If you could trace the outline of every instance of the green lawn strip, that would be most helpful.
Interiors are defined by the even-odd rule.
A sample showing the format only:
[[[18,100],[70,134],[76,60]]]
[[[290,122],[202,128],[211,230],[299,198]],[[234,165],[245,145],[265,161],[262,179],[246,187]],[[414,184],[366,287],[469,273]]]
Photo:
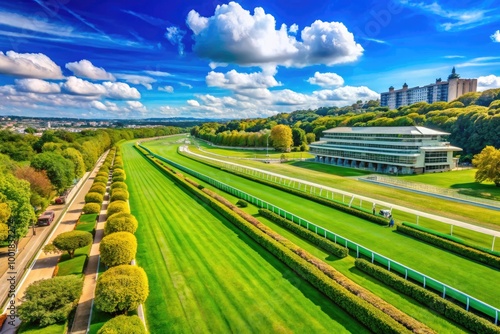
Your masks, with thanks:
[[[95,304],[93,304],[92,307],[92,314],[90,322],[89,330],[88,334],[96,334],[99,329],[104,325],[106,321],[110,320],[113,316],[107,313],[100,311],[96,309]],[[104,264],[103,263],[99,261],[98,273],[99,275],[105,272],[106,268]],[[131,314],[135,314],[138,312],[134,311],[132,311],[128,313]]]
[[[18,331],[18,333],[29,334],[61,334],[66,332],[67,323],[58,324],[54,324],[44,327],[39,327],[38,325],[26,323],[27,322],[22,322]]]
[[[500,272],[409,237],[396,233],[391,230],[329,208],[280,191],[213,168],[176,154],[170,150],[168,157],[191,168],[259,197],[324,227],[347,238],[427,275],[477,298],[496,307],[500,307],[500,289],[490,283],[500,279]],[[303,203],[303,205],[291,205],[291,203]],[[477,287],[490,287],[485,289]]]
[[[82,248],[76,250],[73,259],[67,254],[62,255],[58,264],[59,269],[56,276],[77,275],[82,276],[85,264],[92,245],[89,245]]]
[[[123,150],[132,210],[140,222],[136,235],[140,245],[137,257],[138,263],[147,271],[152,293],[146,303],[146,314],[151,332],[158,332],[167,328],[172,332],[200,331],[221,332],[233,331],[250,333],[267,331],[290,332],[367,331],[365,329],[275,258],[211,209],[192,198],[135,151],[130,145],[125,144]]]
[[[404,206],[408,206],[414,209],[455,219],[471,223],[490,228],[500,229],[500,223],[497,218],[498,212],[465,204],[460,204],[460,210],[457,210],[457,203],[410,192],[355,180],[356,179],[324,173],[326,168],[333,168],[338,169],[338,167],[305,162],[297,162],[281,164],[266,164],[259,162],[248,160],[239,160],[238,164],[245,165],[317,183],[384,201]],[[154,142],[148,142],[148,147],[157,150],[158,154],[163,154],[160,152],[172,150],[167,146],[161,144],[161,140]],[[415,215],[406,213],[398,210],[394,210],[398,217],[406,221],[415,222]],[[308,168],[296,168],[302,164],[306,164],[323,166],[321,172],[316,171]],[[190,150],[203,154],[205,154],[191,145]]]

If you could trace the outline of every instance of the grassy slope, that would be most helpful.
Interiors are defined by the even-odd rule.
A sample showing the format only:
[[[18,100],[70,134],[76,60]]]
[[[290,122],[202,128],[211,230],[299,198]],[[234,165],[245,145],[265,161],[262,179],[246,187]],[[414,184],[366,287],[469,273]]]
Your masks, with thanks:
[[[122,146],[132,211],[139,221],[139,228],[136,234],[139,244],[137,261],[148,273],[151,293],[146,303],[146,314],[151,332],[156,333],[166,329],[170,332],[310,332],[365,332],[365,329],[340,310],[308,284],[293,273],[283,264],[213,211],[197,202],[136,153],[129,143]]]
[[[307,205],[295,205],[291,203],[304,203],[304,199],[221,171],[196,162],[175,153],[175,147],[171,147],[150,142],[147,146],[181,163],[188,165],[192,168],[252,194],[290,211],[302,217],[327,228],[360,244],[428,275],[488,303],[495,306],[500,307],[500,289],[491,284],[500,279],[500,272],[445,251],[372,223],[312,202],[307,202]],[[484,289],[479,287],[489,287]]]
[[[342,190],[366,196],[396,204],[410,207],[414,209],[435,214],[440,215],[478,225],[495,229],[500,230],[500,222],[497,211],[485,209],[470,205],[460,204],[460,210],[457,210],[457,203],[410,192],[372,184],[341,176],[335,175],[335,173],[339,168],[335,166],[321,165],[309,162],[295,162],[283,164],[264,164],[260,162],[245,160],[239,160],[237,163],[266,170],[297,178],[314,182]],[[396,211],[398,217],[411,222],[415,222],[415,216],[404,212]],[[191,147],[192,152],[197,152],[196,148]],[[321,171],[317,171],[318,167]]]

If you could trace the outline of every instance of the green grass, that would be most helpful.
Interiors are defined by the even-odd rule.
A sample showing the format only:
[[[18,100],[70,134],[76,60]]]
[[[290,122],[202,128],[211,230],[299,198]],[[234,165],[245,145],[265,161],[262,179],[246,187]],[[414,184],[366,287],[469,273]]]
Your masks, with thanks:
[[[371,174],[373,174],[373,172],[351,168],[345,167],[336,166],[305,161],[295,161],[287,163],[288,164],[297,167],[313,170],[319,172],[333,174],[338,176],[347,177],[359,177]]]
[[[132,212],[139,219],[139,227],[136,233],[139,245],[137,257],[138,263],[147,271],[151,292],[145,305],[148,327],[153,334],[167,330],[172,333],[199,332],[223,333],[228,332],[250,333],[259,332],[312,332],[316,333],[339,332],[368,332],[365,328],[356,322],[315,289],[230,223],[207,206],[199,202],[186,193],[131,147],[130,142],[122,147]]]
[[[85,214],[81,215],[77,224],[75,228],[75,230],[86,231],[92,233],[95,227],[96,221],[98,214]]]
[[[91,245],[89,245],[82,248],[80,248],[75,251],[74,258],[70,258],[69,254],[66,253],[62,255],[58,264],[59,268],[57,275],[58,276],[75,275],[82,276],[87,257],[90,251]]]
[[[290,194],[222,171],[202,164],[177,154],[175,148],[170,148],[166,146],[155,146],[152,141],[147,146],[174,160],[198,171],[270,202],[314,223],[318,224],[349,239],[432,277],[475,297],[496,307],[500,307],[500,289],[493,282],[500,280],[500,272],[445,251],[377,225]]]
[[[66,331],[67,324],[66,323],[60,324],[55,324],[44,327],[40,327],[36,325],[31,324],[24,322],[22,322],[20,327],[18,331],[18,333],[29,334],[64,334]]]

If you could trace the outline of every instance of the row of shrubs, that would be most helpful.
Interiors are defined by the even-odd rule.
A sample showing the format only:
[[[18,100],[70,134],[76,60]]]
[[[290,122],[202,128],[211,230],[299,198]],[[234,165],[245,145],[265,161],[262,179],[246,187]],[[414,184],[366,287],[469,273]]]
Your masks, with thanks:
[[[148,279],[144,270],[137,266],[129,264],[135,259],[137,248],[137,240],[134,235],[138,226],[137,219],[130,212],[128,203],[129,195],[125,181],[126,177],[119,147],[117,147],[111,174],[110,203],[107,208],[107,218],[104,228],[104,236],[100,243],[100,260],[108,269],[98,277],[94,300],[96,308],[101,311],[115,315],[122,314],[106,322],[98,332],[100,334],[125,333],[146,333],[144,325],[137,315],[129,316],[124,315],[129,311],[136,310],[140,304],[144,303],[149,293]]]
[[[187,157],[209,166],[219,168],[224,171],[260,183],[301,197],[335,209],[375,223],[384,226],[388,224],[387,220],[382,217],[359,209],[354,207],[349,207],[348,205],[331,200],[296,189],[292,188],[273,182],[259,178],[256,178],[250,175],[233,170],[214,165],[208,162],[201,160],[197,160],[190,156],[191,155],[183,155]]]
[[[99,214],[107,189],[107,184],[109,179],[109,175],[111,167],[114,157],[116,153],[116,149],[117,148],[113,147],[108,154],[106,158],[95,177],[93,184],[85,197],[85,205],[83,209],[83,214]]]
[[[404,222],[403,224],[397,226],[397,231],[408,235],[428,243],[453,252],[478,262],[480,262],[496,268],[500,268],[500,257],[476,248],[453,241],[446,238],[442,237],[440,233],[411,223]]]
[[[329,253],[338,257],[343,258],[349,255],[349,251],[348,248],[339,245],[311,231],[304,227],[298,225],[294,223],[289,220],[282,217],[266,209],[260,209],[259,214],[286,229],[298,235],[304,239],[321,248]]]
[[[413,298],[424,305],[473,332],[478,333],[500,333],[500,328],[487,320],[476,315],[453,303],[426,289],[406,280],[398,275],[387,270],[364,259],[358,258],[355,262],[356,267],[366,273],[398,291]]]
[[[196,182],[183,177],[180,173],[174,174],[159,164],[165,172],[182,186],[194,194],[221,214],[266,249],[286,264],[300,276],[304,278],[338,305],[356,319],[376,333],[401,333],[410,332],[407,327],[423,333],[432,333],[431,329],[403,313],[363,288],[354,283],[322,261],[316,258],[261,223],[254,217],[244,212],[222,197],[205,188],[200,190]],[[380,308],[374,307],[378,303]]]

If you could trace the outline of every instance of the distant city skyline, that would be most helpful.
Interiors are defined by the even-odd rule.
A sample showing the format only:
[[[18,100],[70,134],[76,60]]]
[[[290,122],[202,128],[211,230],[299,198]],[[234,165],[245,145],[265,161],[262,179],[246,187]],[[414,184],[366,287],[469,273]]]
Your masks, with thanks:
[[[0,115],[99,118],[139,118],[172,117],[227,118],[265,117],[278,113],[329,106],[346,106],[361,100],[379,99],[389,86],[400,87],[406,82],[410,87],[428,85],[441,76],[444,81],[454,65],[462,78],[477,78],[478,91],[500,87],[500,12],[498,1],[405,0],[361,1],[341,3],[314,0],[306,2],[295,0],[226,2],[146,0],[140,2],[111,0],[71,1],[21,0],[0,2]]]

